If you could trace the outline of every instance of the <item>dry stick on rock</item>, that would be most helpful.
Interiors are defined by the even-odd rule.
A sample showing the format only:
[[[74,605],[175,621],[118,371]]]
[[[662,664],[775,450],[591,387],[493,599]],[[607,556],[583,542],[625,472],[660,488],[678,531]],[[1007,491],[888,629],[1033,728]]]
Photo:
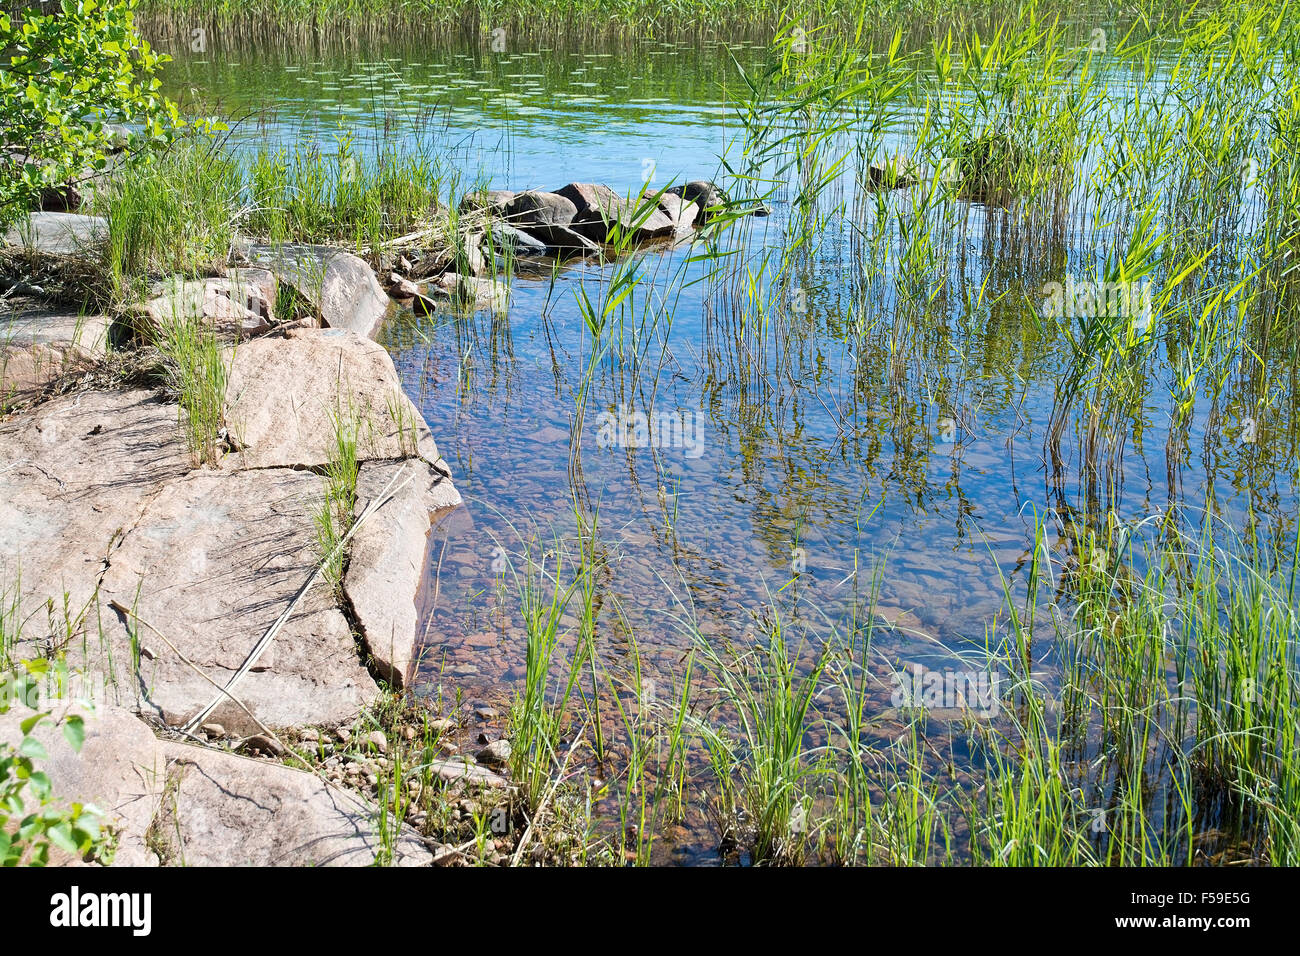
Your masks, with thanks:
[[[318,563],[312,575],[296,594],[288,606],[259,640],[239,669],[215,698],[184,725],[185,732],[192,733],[222,702],[230,690],[248,673],[294,612],[297,606],[322,575],[325,567],[336,559],[362,524],[412,480],[416,473],[412,470],[401,483],[394,486],[402,474],[401,470],[390,480],[381,493],[372,500],[327,556]]]
[[[203,671],[199,666],[186,657],[180,649],[155,627],[140,617],[137,613],[116,600],[110,600],[109,607],[119,613],[131,617],[146,628],[162,641],[189,667],[204,680],[213,686],[241,709],[259,728],[265,734],[284,750],[292,755],[309,767],[310,763],[290,748],[245,705],[243,701],[224,688]],[[181,728],[181,732],[192,739],[199,740],[194,734]]]

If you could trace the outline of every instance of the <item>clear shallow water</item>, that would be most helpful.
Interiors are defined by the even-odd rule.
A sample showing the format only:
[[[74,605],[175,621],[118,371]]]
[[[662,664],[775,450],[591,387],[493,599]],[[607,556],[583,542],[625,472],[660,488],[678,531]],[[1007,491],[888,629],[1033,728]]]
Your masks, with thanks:
[[[953,277],[927,319],[899,300],[897,262],[871,277],[857,267],[852,229],[833,221],[817,258],[799,268],[800,303],[777,308],[761,344],[739,325],[745,302],[707,281],[689,246],[644,254],[637,317],[626,317],[618,350],[592,363],[591,339],[575,296],[583,286],[594,301],[616,266],[570,263],[551,276],[515,279],[509,315],[396,316],[384,336],[405,383],[434,431],[469,510],[438,545],[420,689],[432,694],[446,674],[472,697],[500,701],[523,674],[524,648],[514,585],[501,594],[502,568],[522,563],[522,551],[573,547],[575,496],[599,522],[599,648],[616,670],[635,647],[650,677],[671,689],[692,643],[682,622],[690,618],[711,643],[753,641],[756,614],[768,605],[815,638],[839,629],[875,595],[880,740],[892,740],[889,669],[911,664],[946,667],[997,634],[1007,587],[1019,594],[1034,539],[1034,514],[1046,514],[1054,561],[1074,560],[1076,538],[1108,512],[1130,527],[1171,506],[1215,513],[1225,529],[1241,528],[1250,510],[1277,541],[1291,541],[1297,509],[1295,432],[1285,398],[1263,416],[1257,441],[1239,441],[1246,400],[1235,382],[1217,409],[1202,395],[1185,437],[1170,455],[1170,383],[1156,379],[1094,479],[1083,463],[1081,434],[1072,418],[1058,469],[1045,449],[1045,432],[1069,347],[1035,312],[1035,288],[1060,274],[998,234],[1001,212],[970,204],[965,227],[944,252]],[[318,60],[280,56],[194,59],[175,64],[170,83],[201,88],[226,113],[268,110],[236,130],[248,143],[331,141],[343,130],[364,145],[400,138],[445,155],[492,187],[519,189],[595,180],[621,191],[714,174],[735,130],[728,91],[737,82],[720,51],[647,47],[619,53],[447,54]],[[679,416],[698,447],[605,448],[598,415],[622,411]],[[778,201],[771,218],[750,220],[746,249],[755,258],[780,241],[790,209]],[[1092,264],[1097,250],[1079,240],[1062,251],[1072,264]],[[1051,654],[1038,665],[1050,682]]]

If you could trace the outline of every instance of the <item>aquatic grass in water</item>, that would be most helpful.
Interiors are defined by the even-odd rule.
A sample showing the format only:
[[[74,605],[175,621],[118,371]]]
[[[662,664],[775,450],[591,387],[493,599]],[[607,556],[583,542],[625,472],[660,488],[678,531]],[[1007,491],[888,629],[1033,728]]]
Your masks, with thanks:
[[[922,43],[856,30],[872,8],[856,6],[851,28],[822,32],[812,20],[783,22],[768,70],[747,72],[739,109],[743,142],[728,157],[730,203],[677,259],[640,254],[582,268],[579,281],[555,267],[555,297],[507,322],[468,316],[425,330],[434,394],[452,380],[462,423],[490,405],[493,431],[511,431],[536,406],[571,431],[564,477],[544,479],[536,501],[566,500],[548,481],[569,482],[580,545],[524,564],[496,607],[516,604],[526,676],[512,717],[512,769],[535,810],[591,740],[616,808],[615,852],[652,861],[665,823],[717,811],[719,843],[736,842],[757,862],[1061,864],[1295,860],[1293,501],[1283,489],[1294,467],[1295,34],[1287,6],[1199,10],[1195,20],[1148,3],[1131,29],[1105,21],[1104,49],[1045,3],[931,32]],[[989,532],[1001,541],[988,569],[1008,575],[984,627],[942,626],[946,580],[917,579],[937,607],[890,593],[891,618],[910,605],[926,623],[888,627],[858,603],[823,596],[846,569],[811,575],[819,602],[747,586],[771,565],[782,566],[792,514],[809,513],[824,562],[843,564],[856,497],[880,501],[888,532],[956,516],[956,539]],[[265,155],[256,175],[258,229],[372,247],[381,236],[417,227],[422,192],[383,187],[362,169],[362,188],[340,192],[350,144]],[[694,669],[680,695],[642,705],[667,655],[651,614],[620,601],[623,569],[583,522],[599,507],[706,595],[725,594],[686,630]],[[706,408],[723,495],[661,452],[596,449],[581,441],[587,409],[668,403]],[[964,669],[1000,675],[1008,694],[998,715],[895,707],[881,699],[896,668],[889,658],[920,632]],[[1204,538],[1178,530],[1202,500],[1255,523],[1244,543],[1216,524]],[[1047,314],[1053,286],[1120,288],[1126,295],[1101,307],[1071,296]],[[1009,516],[970,473],[1013,471]],[[743,639],[730,625],[746,602],[781,604]],[[1014,507],[1028,501],[1050,515],[1032,529],[1030,556]],[[717,542],[738,527],[760,544],[736,559]],[[873,163],[917,183],[880,189]],[[494,433],[467,458],[510,454]],[[772,205],[771,219],[743,215],[755,199]]]

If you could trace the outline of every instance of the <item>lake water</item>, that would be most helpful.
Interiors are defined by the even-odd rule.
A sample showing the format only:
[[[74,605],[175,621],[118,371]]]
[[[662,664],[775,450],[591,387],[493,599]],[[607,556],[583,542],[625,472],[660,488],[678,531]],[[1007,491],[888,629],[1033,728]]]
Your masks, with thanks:
[[[853,228],[832,221],[817,254],[800,265],[796,298],[772,318],[776,332],[758,339],[738,325],[745,306],[735,287],[704,282],[690,246],[644,254],[637,318],[625,318],[621,352],[592,362],[592,341],[575,295],[583,286],[594,301],[614,266],[569,263],[552,275],[516,278],[508,315],[395,316],[384,340],[450,465],[469,512],[439,543],[420,689],[433,694],[446,674],[472,698],[502,702],[522,676],[524,654],[515,593],[500,594],[501,568],[519,563],[527,541],[538,551],[572,545],[576,498],[598,516],[599,588],[598,647],[611,668],[625,666],[634,641],[648,676],[671,689],[691,642],[681,622],[691,618],[708,641],[752,641],[756,612],[769,605],[815,641],[866,605],[878,570],[876,650],[881,711],[889,707],[889,668],[919,663],[942,668],[998,633],[1007,598],[1022,589],[1037,515],[1045,515],[1054,560],[1070,560],[1076,538],[1110,514],[1128,527],[1174,507],[1217,515],[1226,535],[1252,510],[1269,534],[1288,542],[1294,533],[1296,444],[1281,410],[1260,416],[1258,436],[1241,441],[1242,408],[1199,398],[1189,427],[1170,446],[1172,402],[1159,374],[1095,476],[1085,466],[1076,415],[1063,436],[1061,468],[1054,467],[1044,439],[1068,348],[1060,332],[1042,325],[1025,293],[1051,274],[1006,266],[996,255],[1002,211],[967,203],[964,228],[943,259],[961,266],[923,322],[898,301],[898,263],[865,278],[858,266]],[[344,132],[363,145],[400,138],[451,157],[468,176],[496,188],[556,188],[568,182],[604,182],[619,191],[719,175],[719,159],[736,139],[738,77],[721,47],[683,48],[657,44],[606,52],[387,52],[333,57],[278,53],[223,55],[179,57],[168,78],[174,91],[196,88],[223,114],[259,113],[236,130],[248,142],[332,142]],[[657,448],[604,447],[600,412],[682,426],[682,440]],[[741,247],[753,258],[781,243],[791,207],[778,200],[769,218],[748,220]],[[1079,238],[1062,251],[1070,263],[1091,263],[1096,250]],[[763,61],[760,48],[735,51],[751,69]],[[886,719],[875,730],[887,742],[894,726]],[[644,319],[648,305],[662,310],[656,323]],[[1037,665],[1050,682],[1051,655]],[[905,143],[901,126],[885,143]]]

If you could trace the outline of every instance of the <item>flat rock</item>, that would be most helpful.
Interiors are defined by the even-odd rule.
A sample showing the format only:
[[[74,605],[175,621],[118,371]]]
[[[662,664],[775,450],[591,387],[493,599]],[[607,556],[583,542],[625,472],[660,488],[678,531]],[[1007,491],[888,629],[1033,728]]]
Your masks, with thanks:
[[[170,792],[156,831],[167,846],[168,862],[193,866],[369,866],[384,851],[377,830],[378,809],[351,793],[330,786],[312,774],[282,765],[178,743],[164,743]],[[393,843],[393,863],[402,867],[431,865],[432,853],[414,830],[402,824]]]
[[[108,237],[108,223],[104,218],[65,212],[42,211],[29,213],[26,219],[11,227],[5,235],[5,244],[28,248],[41,253],[53,255],[72,255],[83,251]]]
[[[111,319],[104,315],[85,315],[38,305],[29,305],[10,311],[0,311],[0,345],[20,347],[44,344],[49,345],[73,345],[90,351],[101,352],[106,351]]]
[[[462,781],[469,784],[493,788],[503,788],[508,786],[508,779],[463,757],[432,760],[429,765],[432,774],[445,781],[452,782]]]
[[[79,392],[52,399],[0,425],[0,580],[20,583],[24,643],[45,644],[58,639],[79,648],[84,638],[98,642],[94,609],[90,604],[96,583],[123,530],[132,527],[163,483],[190,470],[190,457],[177,427],[178,406],[160,402],[148,391]]]
[[[575,205],[576,213],[569,227],[589,239],[600,242],[610,241],[616,228],[637,242],[671,235],[674,227],[671,219],[656,205],[643,200],[636,202],[620,196],[607,186],[589,183],[571,183],[555,192]]]
[[[142,648],[137,675],[120,685],[135,691],[134,706],[173,725],[184,723],[216,695],[211,680],[224,687],[268,628],[290,606],[321,558],[313,520],[324,494],[324,479],[309,471],[267,468],[247,471],[197,471],[168,483],[149,503],[115,552],[101,583],[100,602],[115,601],[129,609],[136,618],[104,608],[99,619],[106,648],[119,672],[130,667],[133,629]],[[234,694],[267,726],[334,725],[351,720],[379,691],[362,664],[353,635],[328,586],[322,580],[307,593],[259,661],[235,688]],[[226,700],[208,718],[242,737],[260,729],[239,706]]]
[[[446,519],[447,513],[463,504],[448,475],[419,458],[403,462],[365,462],[359,472],[356,508],[358,515],[395,480],[400,488],[361,525],[351,540],[349,565],[343,584],[367,649],[379,673],[397,688],[403,687],[415,661],[422,611],[427,602],[429,551],[434,538],[430,528]]]
[[[161,800],[166,763],[159,742],[145,724],[124,709],[101,704],[90,711],[81,706],[57,703],[51,716],[60,720],[74,713],[84,717],[85,738],[78,752],[67,743],[60,727],[49,718],[37,726],[34,734],[45,746],[50,758],[39,762],[39,768],[49,775],[57,807],[65,807],[72,802],[91,803],[105,814],[100,823],[117,831],[117,843],[112,862],[116,865],[137,866],[157,864],[157,857],[147,848],[145,836]],[[21,705],[16,705],[0,717],[0,740],[15,746],[22,738],[20,723],[35,712]],[[81,861],[58,850],[50,856],[53,863],[78,865]]]
[[[252,245],[245,250],[249,261],[272,271],[280,281],[290,286],[317,308],[325,325],[331,328],[346,329],[365,337],[373,337],[388,311],[388,299],[373,270],[359,257],[334,247],[302,244]]]
[[[45,388],[65,375],[72,374],[93,364],[107,354],[111,319],[101,315],[84,316],[41,308],[30,307],[0,313],[0,411],[36,396]]]
[[[599,244],[567,226],[540,224],[526,226],[527,233],[545,244],[549,253],[558,257],[599,255],[601,250]]]
[[[402,390],[401,380],[386,349],[360,334],[340,329],[294,329],[282,338],[263,338],[244,343],[234,350],[227,390],[226,424],[242,451],[228,459],[236,467],[311,467],[327,464],[336,436],[335,416],[359,421],[358,456],[364,459],[397,459],[419,454],[432,463],[438,460],[437,446],[421,414]]]

